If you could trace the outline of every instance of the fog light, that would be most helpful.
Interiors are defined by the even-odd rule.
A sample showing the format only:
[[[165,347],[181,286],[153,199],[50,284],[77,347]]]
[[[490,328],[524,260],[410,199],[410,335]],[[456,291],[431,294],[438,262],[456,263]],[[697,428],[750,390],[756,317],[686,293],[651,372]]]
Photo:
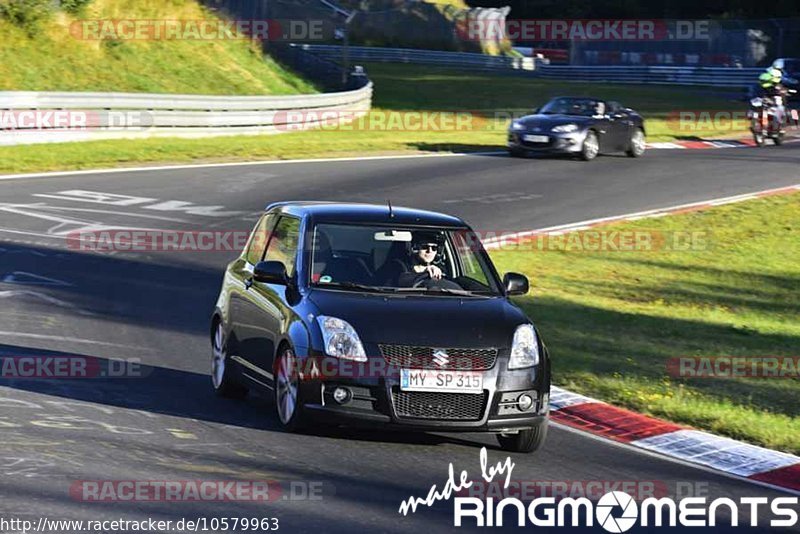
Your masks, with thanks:
[[[519,396],[517,400],[518,406],[521,411],[527,411],[533,406],[533,400],[528,394],[524,394]]]
[[[333,392],[333,397],[335,401],[339,404],[344,404],[350,401],[352,394],[350,390],[346,388],[341,387],[337,387]]]

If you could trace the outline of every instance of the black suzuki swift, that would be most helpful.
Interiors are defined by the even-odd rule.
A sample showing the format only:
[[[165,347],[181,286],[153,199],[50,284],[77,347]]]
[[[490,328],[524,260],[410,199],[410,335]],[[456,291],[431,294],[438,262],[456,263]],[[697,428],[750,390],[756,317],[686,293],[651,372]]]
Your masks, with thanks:
[[[219,395],[242,398],[250,389],[262,389],[274,397],[278,420],[290,432],[314,424],[368,425],[422,431],[496,433],[502,448],[526,453],[538,449],[546,437],[550,380],[550,358],[532,322],[508,297],[528,292],[528,280],[512,272],[500,278],[475,233],[459,218],[431,212],[387,206],[314,202],[285,202],[270,205],[255,227],[241,256],[228,265],[211,323],[213,385]]]

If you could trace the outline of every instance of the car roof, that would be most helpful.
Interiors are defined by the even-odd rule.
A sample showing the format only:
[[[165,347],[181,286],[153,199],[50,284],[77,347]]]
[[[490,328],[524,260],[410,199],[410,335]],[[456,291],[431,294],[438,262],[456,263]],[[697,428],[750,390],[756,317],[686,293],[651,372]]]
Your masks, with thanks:
[[[462,228],[468,226],[465,222],[457,217],[435,212],[396,206],[392,206],[391,217],[388,204],[345,203],[318,201],[287,201],[269,204],[265,211],[277,210],[283,213],[300,217],[310,217],[315,222],[337,222],[387,224],[404,224],[418,226],[428,226]]]
[[[554,96],[549,100],[564,99],[572,99],[585,100],[602,101],[606,101],[606,99],[600,98],[593,96],[579,96],[563,95],[558,96]]]

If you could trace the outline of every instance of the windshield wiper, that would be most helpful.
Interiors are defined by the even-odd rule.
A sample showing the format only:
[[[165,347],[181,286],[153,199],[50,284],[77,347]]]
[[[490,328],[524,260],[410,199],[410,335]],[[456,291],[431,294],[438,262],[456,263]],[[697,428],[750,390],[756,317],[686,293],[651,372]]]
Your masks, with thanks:
[[[317,283],[312,287],[326,289],[324,288],[345,289],[360,291],[379,292],[385,292],[386,289],[390,289],[392,288],[387,288],[362,284],[347,281],[345,282],[334,282],[321,284]]]
[[[474,292],[461,289],[457,289],[433,287],[429,288],[422,287],[410,288],[385,288],[397,292],[407,292],[411,293],[434,294],[440,293],[471,297],[478,296],[491,296],[494,294],[487,292]]]

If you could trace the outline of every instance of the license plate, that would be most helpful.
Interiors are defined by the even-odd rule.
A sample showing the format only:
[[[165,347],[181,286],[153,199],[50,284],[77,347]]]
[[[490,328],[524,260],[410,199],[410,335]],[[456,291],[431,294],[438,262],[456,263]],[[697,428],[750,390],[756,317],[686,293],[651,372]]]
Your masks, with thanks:
[[[401,381],[400,386],[402,391],[441,392],[478,393],[483,392],[483,375],[480,373],[464,371],[449,371],[426,369],[400,369],[400,375]]]
[[[549,137],[544,135],[533,135],[529,134],[523,136],[523,140],[527,142],[536,143],[546,143],[549,141]]]

